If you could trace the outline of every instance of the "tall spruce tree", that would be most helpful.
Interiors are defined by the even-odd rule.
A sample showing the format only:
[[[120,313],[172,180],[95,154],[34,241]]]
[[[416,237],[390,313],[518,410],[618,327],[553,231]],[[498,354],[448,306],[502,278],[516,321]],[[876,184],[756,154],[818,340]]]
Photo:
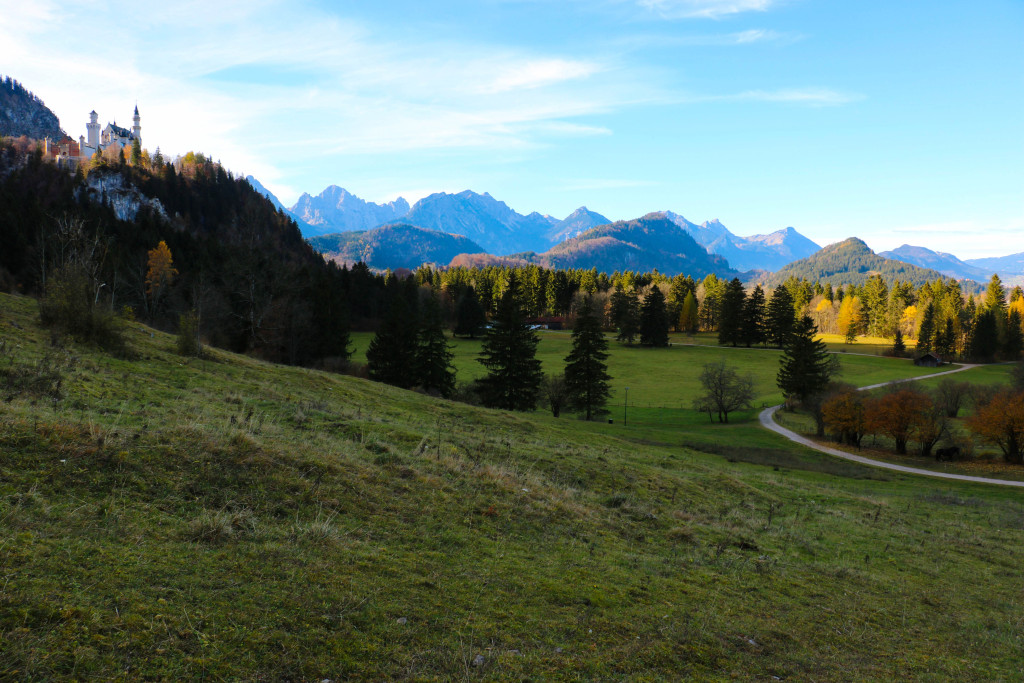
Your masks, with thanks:
[[[414,368],[417,385],[427,392],[436,393],[446,398],[451,396],[455,388],[455,371],[452,365],[453,353],[444,334],[444,322],[441,307],[436,294],[432,290],[421,310]]]
[[[466,336],[472,339],[482,332],[486,324],[486,315],[473,287],[469,285],[458,302],[456,313],[456,323],[452,334],[458,336]]]
[[[743,311],[746,299],[745,291],[741,282],[738,278],[734,278],[726,285],[722,300],[718,339],[720,344],[729,344],[736,346],[742,342],[743,320]]]
[[[818,330],[810,316],[802,316],[795,324],[784,346],[777,380],[777,384],[786,398],[804,402],[809,397],[823,391],[832,377],[838,370],[838,357],[830,355],[824,342],[814,338]]]
[[[919,327],[916,349],[916,354],[921,355],[932,350],[936,330],[935,309],[933,301],[929,301],[924,310],[921,323]]]
[[[773,292],[769,300],[767,310],[767,332],[769,343],[773,346],[781,348],[785,345],[790,334],[794,327],[795,315],[792,296],[786,286],[779,286]]]
[[[1007,360],[1014,361],[1020,360],[1022,352],[1024,352],[1024,329],[1022,329],[1022,317],[1020,312],[1016,307],[1009,312],[1004,345],[1004,354]]]
[[[495,408],[526,411],[534,409],[544,379],[540,361],[536,359],[536,350],[539,340],[536,334],[526,322],[519,300],[519,284],[515,274],[511,271],[506,289],[499,302],[491,327],[486,331],[479,360],[488,370],[488,375],[479,381],[480,393],[484,405]]]
[[[619,282],[609,300],[611,321],[617,332],[616,340],[621,342],[632,343],[640,331],[640,319],[638,294],[633,287],[628,290]]]
[[[415,319],[410,313],[410,309],[405,295],[404,288],[398,280],[393,277],[388,281],[386,294],[387,310],[381,323],[367,350],[367,364],[370,379],[404,388],[411,388],[417,379],[414,371],[417,347],[417,327]]]
[[[755,344],[763,344],[767,341],[766,321],[767,315],[765,294],[759,283],[746,299],[743,308],[742,325],[740,335],[742,343],[748,347]]]
[[[640,344],[650,346],[661,347],[668,346],[668,340],[669,322],[665,298],[658,285],[653,285],[645,297],[640,310]]]
[[[971,359],[982,362],[991,362],[995,357],[999,349],[999,339],[997,318],[998,310],[994,308],[982,307],[979,312],[974,324],[973,333],[969,346]]]
[[[586,297],[578,314],[572,333],[572,349],[566,358],[565,381],[568,393],[569,404],[573,410],[583,413],[587,421],[606,412],[605,407],[610,394],[609,382],[610,377],[607,371],[608,343],[601,329],[601,322],[593,307],[590,297]]]

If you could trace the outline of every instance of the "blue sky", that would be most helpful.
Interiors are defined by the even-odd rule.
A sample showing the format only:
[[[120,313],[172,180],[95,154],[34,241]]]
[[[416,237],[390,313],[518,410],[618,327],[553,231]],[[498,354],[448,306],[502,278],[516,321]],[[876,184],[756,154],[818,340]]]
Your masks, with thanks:
[[[834,0],[477,0],[470,2],[166,2],[0,2],[0,73],[19,79],[54,109],[69,134],[81,135],[90,109],[125,126],[138,101],[145,145],[171,154],[202,150],[236,172],[254,174],[286,203],[335,183],[368,200],[416,199],[433,191],[485,190],[522,213],[537,211],[563,217],[582,204],[615,220],[669,208],[697,222],[716,217],[742,236],[792,226],[823,245],[856,234],[878,251],[909,242],[968,258],[1024,251],[1024,3],[1019,0],[846,2]]]

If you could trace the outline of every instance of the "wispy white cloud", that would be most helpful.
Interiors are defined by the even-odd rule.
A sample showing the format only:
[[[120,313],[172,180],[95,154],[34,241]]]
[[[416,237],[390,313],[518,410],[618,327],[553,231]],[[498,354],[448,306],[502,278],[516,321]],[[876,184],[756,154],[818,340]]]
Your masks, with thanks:
[[[647,10],[661,17],[668,19],[693,18],[708,18],[715,19],[739,13],[755,11],[765,11],[771,6],[776,4],[776,0],[636,0],[637,4]]]
[[[785,89],[768,91],[762,90],[751,90],[733,94],[715,95],[696,95],[689,97],[689,101],[700,102],[726,101],[747,102],[769,102],[801,104],[811,106],[835,106],[851,103],[864,99],[863,95],[856,93],[846,93],[834,90],[821,88],[806,88],[802,89]]]
[[[197,147],[260,177],[276,193],[275,168],[281,158],[446,149],[522,149],[545,144],[556,136],[608,135],[609,129],[572,122],[571,118],[617,109],[652,96],[641,78],[592,59],[540,54],[535,50],[473,43],[435,42],[417,35],[412,41],[306,7],[284,6],[279,2],[216,3],[198,13],[198,0],[188,6],[173,3],[154,9],[121,0],[99,15],[86,7],[65,7],[61,13],[43,3],[25,3],[0,25],[0,63],[25,64],[18,77],[28,83],[48,83],[55,93],[45,95],[71,134],[78,136],[89,110],[96,107],[102,118],[128,118],[137,99],[143,116],[144,142],[178,153]],[[121,16],[131,32],[107,21],[109,15]],[[81,41],[51,41],[51,35],[83,36]]]
[[[540,59],[512,65],[504,69],[493,81],[482,88],[483,93],[496,93],[537,88],[588,77],[600,71],[601,67],[592,62],[562,59]]]

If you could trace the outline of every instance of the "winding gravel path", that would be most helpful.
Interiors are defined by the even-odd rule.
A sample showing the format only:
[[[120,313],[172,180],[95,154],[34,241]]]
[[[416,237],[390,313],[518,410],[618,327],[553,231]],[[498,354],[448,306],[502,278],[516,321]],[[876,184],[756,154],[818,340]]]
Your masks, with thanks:
[[[871,466],[900,472],[937,478],[1024,488],[1024,481],[1006,480],[941,472],[905,466],[872,459],[819,444],[778,424],[774,419],[775,412],[782,407],[781,404],[764,409],[759,416],[760,422],[763,427],[780,434],[797,443],[829,455]],[[956,369],[934,374],[882,383],[858,388],[860,391],[869,390],[889,385],[897,384],[961,372],[978,366],[970,364],[965,364]]]

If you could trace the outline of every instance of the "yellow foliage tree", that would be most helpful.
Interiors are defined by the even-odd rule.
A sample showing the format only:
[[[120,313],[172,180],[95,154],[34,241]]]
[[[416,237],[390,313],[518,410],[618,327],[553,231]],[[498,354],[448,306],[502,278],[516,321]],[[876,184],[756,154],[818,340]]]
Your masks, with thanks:
[[[840,306],[837,321],[837,325],[841,334],[845,336],[847,343],[854,343],[857,334],[859,322],[861,317],[861,305],[859,297],[851,296],[847,296],[843,300]]]
[[[156,248],[148,251],[148,267],[146,277],[146,289],[155,310],[166,289],[172,282],[178,271],[174,268],[172,254],[165,241],[161,240]]]
[[[900,329],[905,336],[912,336],[917,321],[918,309],[915,305],[909,305],[904,309],[899,322]]]
[[[1020,297],[1011,302],[1009,306],[1009,312],[1017,311],[1020,315],[1022,322],[1022,331],[1024,331],[1024,297]]]

